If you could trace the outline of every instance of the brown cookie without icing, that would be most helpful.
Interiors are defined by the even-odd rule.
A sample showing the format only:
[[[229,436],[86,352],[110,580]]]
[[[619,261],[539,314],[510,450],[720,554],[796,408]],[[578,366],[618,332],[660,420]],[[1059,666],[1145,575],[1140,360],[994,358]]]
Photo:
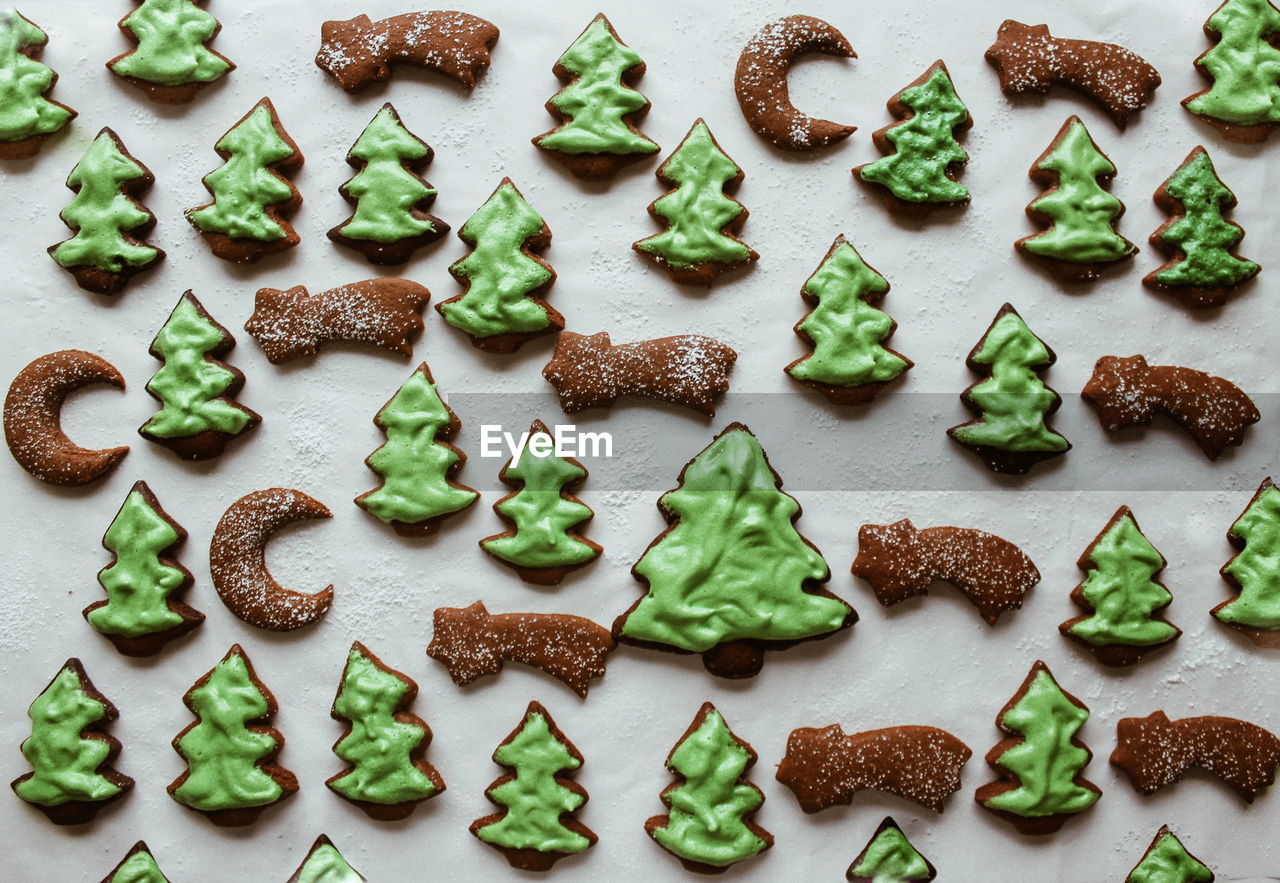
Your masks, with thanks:
[[[371,83],[387,81],[392,73],[392,65],[405,63],[435,71],[460,83],[469,90],[490,64],[489,51],[499,38],[499,30],[491,23],[474,15],[453,11],[427,11],[406,13],[375,21],[362,14],[351,19],[326,21],[321,25],[321,46],[315,58],[316,65],[334,77],[346,92],[355,93]]]

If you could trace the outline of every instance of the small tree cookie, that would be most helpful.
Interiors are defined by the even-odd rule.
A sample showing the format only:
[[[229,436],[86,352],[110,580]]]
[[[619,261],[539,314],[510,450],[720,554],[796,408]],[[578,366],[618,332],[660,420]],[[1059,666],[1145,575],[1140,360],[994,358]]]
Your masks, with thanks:
[[[59,77],[52,69],[35,60],[49,40],[39,27],[12,8],[0,10],[0,159],[25,159],[35,156],[50,137],[62,129],[77,115],[76,111],[46,97]]]
[[[1214,607],[1211,613],[1217,620],[1245,634],[1258,646],[1270,648],[1280,647],[1280,564],[1280,490],[1266,477],[1243,512],[1230,527],[1226,537],[1238,552],[1221,569],[1221,573],[1230,585],[1238,591],[1238,595]]]
[[[1182,104],[1190,112],[1216,128],[1231,142],[1262,143],[1280,123],[1280,50],[1275,44],[1280,35],[1280,11],[1268,0],[1225,0],[1204,24],[1205,35],[1215,44],[1194,60],[1195,68],[1211,83],[1209,87],[1183,99]]]
[[[322,834],[314,842],[307,855],[287,883],[360,883],[367,879],[349,864],[327,836]]]
[[[1166,825],[1162,825],[1141,859],[1125,879],[1125,883],[1213,883],[1215,876],[1213,872],[1188,851]]]
[[[144,841],[139,840],[124,857],[100,883],[169,883]]]
[[[892,817],[886,817],[880,824],[872,838],[847,869],[845,877],[852,883],[928,883],[936,878],[936,869],[923,855],[918,852]]]
[[[143,91],[152,101],[164,104],[179,104],[191,102],[200,90],[235,69],[236,65],[206,45],[220,32],[221,24],[200,6],[206,0],[134,0],[139,6],[120,20],[117,27],[137,45],[105,64],[109,70]]]

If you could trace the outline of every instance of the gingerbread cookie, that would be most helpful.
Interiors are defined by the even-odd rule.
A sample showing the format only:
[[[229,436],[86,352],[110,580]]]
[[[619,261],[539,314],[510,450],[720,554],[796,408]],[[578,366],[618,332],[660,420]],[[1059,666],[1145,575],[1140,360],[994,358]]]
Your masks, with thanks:
[[[118,717],[117,709],[90,681],[79,659],[71,658],[30,706],[31,735],[22,742],[21,751],[33,770],[12,781],[11,786],[18,797],[40,810],[54,823],[60,825],[78,825],[87,823],[105,806],[123,797],[134,784],[134,780],[109,766],[120,750],[120,743],[105,732],[105,727]]]
[[[936,869],[923,855],[918,852],[892,817],[886,816],[877,828],[872,838],[847,869],[845,877],[852,883],[928,883],[936,878]]]
[[[1220,570],[1225,580],[1238,591],[1238,595],[1217,605],[1211,612],[1216,619],[1248,636],[1256,645],[1266,648],[1280,647],[1280,551],[1280,492],[1269,477],[1263,479],[1256,493],[1228,531],[1227,538],[1237,552]]]
[[[981,340],[968,355],[966,362],[971,372],[988,375],[987,379],[969,386],[961,395],[962,401],[978,418],[948,429],[947,434],[963,447],[977,454],[992,471],[1010,474],[1024,474],[1038,462],[1065,454],[1072,445],[1048,425],[1048,420],[1059,408],[1062,399],[1037,376],[1056,361],[1056,354],[1031,331],[1014,308],[1006,302],[1001,308]]]
[[[1143,278],[1144,284],[1156,290],[1176,295],[1185,306],[1192,308],[1219,306],[1240,286],[1261,271],[1259,265],[1240,256],[1236,249],[1245,231],[1224,215],[1237,204],[1236,196],[1221,182],[1205,149],[1197,145],[1182,164],[1155,192],[1154,199],[1157,205],[1171,217],[1150,236],[1150,243],[1170,259],[1163,265]]]
[[[1015,247],[1019,252],[1036,261],[1060,281],[1069,283],[1092,282],[1113,267],[1137,253],[1137,247],[1116,232],[1114,225],[1124,213],[1124,205],[1105,188],[1116,173],[1116,168],[1100,150],[1079,118],[1073,115],[1066,121],[1056,137],[1031,167],[1029,176],[1046,191],[1025,208],[1032,222],[1048,229],[1016,240]]]
[[[145,842],[140,840],[135,844],[118,864],[103,879],[100,883],[169,883],[168,878],[163,874]]]
[[[59,77],[53,70],[36,60],[49,40],[44,31],[13,8],[0,11],[0,80],[5,83],[4,98],[0,105],[0,159],[25,159],[35,156],[47,140],[67,125],[78,114],[74,110],[46,97]]]
[[[78,486],[90,483],[111,472],[128,452],[127,446],[96,450],[79,447],[67,437],[61,427],[61,408],[68,395],[85,386],[101,382],[124,391],[125,381],[119,371],[100,356],[80,350],[63,350],[40,357],[28,364],[14,379],[5,398],[3,420],[6,441],[13,457],[31,476],[56,485]]]
[[[1162,617],[1162,611],[1172,602],[1172,595],[1157,577],[1167,562],[1142,533],[1130,509],[1122,505],[1076,563],[1089,576],[1071,592],[1071,601],[1090,613],[1066,621],[1059,626],[1061,634],[1084,644],[1104,666],[1126,666],[1138,662],[1146,653],[1169,644],[1180,636],[1181,631]]]
[[[1047,94],[1054,85],[1061,85],[1087,97],[1103,108],[1120,128],[1124,129],[1131,116],[1146,107],[1162,79],[1154,67],[1132,51],[1116,44],[1077,39],[1058,38],[1051,35],[1047,25],[1027,25],[1014,20],[1005,20],[1000,27],[995,42],[986,50],[985,58],[998,72],[1001,90],[1008,95],[1031,93]]]
[[[221,24],[201,7],[205,0],[136,0],[137,8],[122,18],[117,25],[123,34],[137,45],[106,63],[107,68],[157,103],[168,104],[187,104],[204,88],[234,70],[236,65],[208,46],[221,29]]]
[[[433,617],[433,636],[426,653],[445,666],[456,686],[465,686],[486,675],[500,673],[508,660],[534,667],[561,681],[585,699],[592,679],[604,677],[606,658],[617,646],[609,630],[585,618],[566,614],[520,613],[490,614],[482,601],[477,601],[465,608],[437,607]]]
[[[501,852],[513,868],[526,871],[547,871],[557,860],[583,852],[597,841],[597,836],[572,815],[588,801],[587,791],[561,773],[578,769],[583,763],[582,755],[559,729],[544,708],[536,701],[530,703],[520,725],[498,746],[493,755],[494,762],[515,772],[497,779],[485,792],[487,799],[501,808],[500,812],[477,819],[470,826],[470,833]]]
[[[1209,87],[1183,99],[1182,104],[1190,112],[1215,128],[1229,141],[1244,143],[1262,143],[1280,123],[1280,77],[1274,70],[1280,59],[1280,51],[1275,44],[1280,38],[1280,11],[1268,0],[1225,0],[1204,23],[1206,37],[1215,44],[1194,61],[1195,68],[1210,83]]]
[[[133,276],[154,266],[165,257],[165,251],[141,241],[154,227],[155,215],[138,199],[154,182],[154,177],[148,168],[129,153],[114,131],[104,127],[67,178],[66,185],[77,194],[59,217],[75,233],[72,237],[48,248],[48,252],[59,265],[70,271],[82,289],[113,296],[123,290]]]
[[[225,164],[201,179],[214,201],[186,211],[187,218],[201,234],[216,257],[238,263],[252,263],[264,256],[290,249],[298,244],[300,237],[287,220],[303,204],[302,196],[289,178],[303,165],[304,157],[297,145],[284,129],[269,98],[263,98],[251,111],[224,134],[214,147]]]
[[[699,117],[679,145],[655,173],[660,181],[673,189],[650,204],[648,211],[652,218],[666,227],[664,231],[633,243],[633,250],[662,266],[676,283],[709,287],[720,274],[755,262],[760,256],[736,236],[749,215],[748,210],[724,191],[737,188],[744,176],[742,170],[721,149],[704,121]]]
[[[200,678],[184,695],[183,702],[197,719],[174,738],[173,747],[187,762],[188,768],[166,788],[176,802],[202,814],[217,826],[238,827],[254,823],[265,809],[287,798],[299,789],[294,774],[277,763],[275,758],[284,745],[284,736],[269,725],[278,708],[275,698],[256,676],[252,664],[240,645],[235,644],[215,667]]]
[[[1126,878],[1125,883],[1213,883],[1215,876],[1213,872],[1188,851],[1167,825],[1162,825],[1141,859]]]
[[[756,32],[744,47],[737,62],[734,85],[738,103],[750,127],[761,137],[780,148],[798,151],[806,151],[839,143],[855,131],[855,126],[843,125],[802,114],[790,100],[787,78],[790,68],[798,57],[815,52],[841,58],[857,58],[856,53],[842,33],[826,21],[806,15],[791,15],[769,23]]]
[[[349,864],[327,836],[322,834],[314,842],[307,855],[287,883],[361,883],[367,879]]]
[[[213,319],[189,289],[183,295],[151,344],[149,353],[164,364],[146,385],[147,392],[161,404],[161,408],[138,430],[140,435],[167,448],[182,460],[204,460],[220,456],[231,441],[255,428],[261,421],[261,415],[233,400],[244,385],[244,374],[220,359],[235,347],[235,340],[227,330]]]
[[[570,414],[595,407],[609,407],[621,396],[636,395],[687,407],[711,417],[715,415],[715,400],[729,388],[728,375],[737,359],[737,352],[720,341],[702,335],[690,334],[613,345],[607,332],[586,335],[565,331],[558,336],[555,352],[543,369],[543,375],[556,389],[562,409]]]
[[[773,470],[758,440],[744,424],[732,423],[680,471],[679,487],[662,495],[657,505],[670,526],[652,542],[631,571],[648,591],[614,622],[613,635],[621,642],[669,652],[701,654],[707,671],[720,677],[741,678],[759,674],[766,650],[781,650],[803,641],[825,638],[852,626],[858,618],[852,607],[822,587],[831,574],[820,552],[794,527],[801,514],[800,504],[781,490],[781,478]]]
[[[1167,416],[1188,433],[1210,460],[1217,460],[1227,447],[1242,445],[1246,428],[1260,420],[1260,414],[1250,397],[1232,382],[1202,371],[1178,366],[1150,366],[1142,354],[1129,357],[1104,356],[1097,361],[1092,375],[1081,395],[1096,407],[1101,426],[1111,432],[1129,427],[1148,425],[1160,414]]]
[[[451,228],[428,211],[438,192],[419,175],[432,160],[432,149],[408,130],[389,101],[377,113],[348,152],[347,161],[358,172],[338,189],[341,194],[354,208],[352,216],[327,232],[330,240],[359,252],[370,262],[381,265],[401,264],[409,260],[414,251],[441,238]]]
[[[532,139],[532,143],[565,165],[575,176],[585,179],[611,179],[624,166],[656,154],[660,147],[638,130],[638,125],[650,108],[650,102],[633,87],[645,73],[646,67],[639,55],[622,41],[605,15],[601,12],[555,63],[552,73],[566,85],[546,102],[546,110],[559,122],[556,127]]]
[[[345,91],[353,94],[373,82],[383,82],[390,78],[393,65],[405,63],[435,71],[456,81],[469,89],[490,64],[489,52],[499,37],[499,29],[484,19],[466,13],[453,11],[429,11],[407,13],[372,22],[366,14],[344,21],[325,21],[321,27],[321,46],[315,58],[316,65],[334,77]]]
[[[998,536],[976,529],[953,527],[916,528],[908,518],[888,525],[864,524],[858,530],[858,553],[852,565],[852,573],[870,583],[878,601],[888,607],[915,596],[925,595],[934,581],[947,582],[959,589],[989,624],[994,624],[1004,612],[1021,607],[1026,593],[1039,582],[1040,574],[1031,560],[1014,544]]]

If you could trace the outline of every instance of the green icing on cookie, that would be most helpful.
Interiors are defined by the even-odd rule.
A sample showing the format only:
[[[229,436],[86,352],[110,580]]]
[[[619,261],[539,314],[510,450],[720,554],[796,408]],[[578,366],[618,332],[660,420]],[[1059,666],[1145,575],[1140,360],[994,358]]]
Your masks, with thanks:
[[[355,499],[356,504],[383,521],[413,525],[459,511],[472,504],[479,496],[476,491],[451,481],[450,476],[462,461],[460,453],[438,437],[451,437],[456,418],[440,398],[437,388],[424,364],[418,368],[375,417],[374,422],[386,434],[387,442],[367,457],[366,464],[383,479],[382,486]]]
[[[34,771],[13,782],[13,790],[23,801],[44,806],[58,806],[72,802],[96,802],[108,800],[121,794],[125,786],[104,776],[101,771],[111,752],[111,742],[98,733],[96,738],[87,737],[86,732],[94,725],[114,718],[114,710],[93,695],[93,689],[76,660],[68,662],[30,706],[31,734],[21,745],[21,752]]]
[[[1243,549],[1227,563],[1221,571],[1240,587],[1240,595],[1213,610],[1214,617],[1225,623],[1266,630],[1280,630],[1280,491],[1268,480],[1257,496],[1229,529],[1229,537],[1245,545]]]
[[[954,129],[969,126],[969,112],[956,93],[945,66],[939,61],[918,80],[894,98],[911,113],[907,118],[883,131],[883,137],[895,152],[855,170],[862,180],[884,186],[898,199],[912,203],[952,204],[968,200],[970,196],[968,189],[946,175],[949,168],[967,161],[968,156],[955,139]]]
[[[121,26],[130,31],[138,43],[135,49],[111,63],[109,67],[116,74],[168,86],[213,82],[233,68],[227,60],[203,45],[216,34],[220,26],[217,20],[190,0],[143,0],[140,6],[122,20]]]
[[[188,772],[170,787],[171,796],[180,803],[199,811],[213,811],[248,808],[270,804],[284,796],[284,788],[262,768],[260,762],[279,750],[279,741],[269,728],[249,725],[270,715],[274,709],[253,678],[242,651],[236,647],[183,698],[198,720],[175,739],[175,748],[188,761]]]
[[[331,842],[325,840],[314,845],[290,883],[360,883],[366,879],[355,871]]]
[[[690,268],[709,263],[732,264],[754,259],[754,253],[742,242],[722,231],[746,211],[740,203],[724,194],[724,185],[741,177],[741,169],[719,148],[705,122],[698,120],[677,148],[658,170],[658,177],[677,188],[654,202],[650,210],[668,224],[668,229],[636,243],[634,247],[677,268]]]
[[[817,306],[795,328],[815,344],[813,354],[786,368],[794,379],[843,387],[856,387],[871,383],[884,383],[896,378],[911,366],[911,362],[880,345],[894,332],[894,321],[867,302],[889,291],[889,285],[882,276],[864,262],[854,247],[841,236],[802,290],[805,295],[818,301]]]
[[[145,848],[131,854],[117,869],[109,879],[109,883],[169,883],[151,854]]]
[[[484,338],[498,335],[532,333],[548,328],[552,324],[546,306],[528,295],[552,282],[555,273],[529,253],[530,240],[544,235],[545,223],[508,179],[503,182],[486,202],[468,220],[458,234],[474,250],[450,267],[450,273],[468,288],[465,293],[440,305],[439,310],[450,325],[475,338]]]
[[[1134,254],[1137,247],[1116,233],[1112,225],[1123,211],[1122,203],[1101,186],[1097,179],[1114,175],[1117,169],[1094,143],[1083,122],[1073,116],[1066,123],[1049,149],[1037,162],[1033,171],[1056,173],[1056,185],[1029,205],[1029,212],[1047,217],[1051,226],[1044,232],[1019,240],[1019,247],[1033,255],[1073,263],[1085,264],[1114,262]]]
[[[847,878],[853,880],[869,880],[875,883],[915,883],[932,880],[933,873],[927,860],[915,849],[906,836],[896,825],[887,824],[879,831],[846,873]]]
[[[1247,126],[1280,123],[1280,50],[1271,43],[1280,32],[1280,12],[1267,0],[1227,0],[1206,22],[1206,29],[1219,36],[1219,42],[1198,58],[1195,65],[1210,76],[1214,84],[1208,90],[1185,99],[1183,103],[1192,113],[1230,124]]]
[[[425,729],[402,713],[412,686],[404,678],[383,669],[358,645],[351,649],[338,694],[333,706],[334,712],[350,722],[350,730],[334,747],[334,752],[353,767],[329,780],[328,786],[348,799],[386,805],[422,800],[436,793],[438,788],[415,764],[412,754],[428,736]]]
[[[741,780],[745,772],[754,761],[753,754],[736,739],[717,710],[711,707],[701,715],[701,723],[676,746],[667,761],[667,767],[685,780],[662,794],[663,801],[669,808],[669,815],[658,819],[658,825],[650,831],[652,837],[666,849],[682,859],[721,868],[755,855],[770,845],[743,819],[763,804],[764,796],[755,786]]]
[[[104,129],[90,145],[83,157],[70,173],[66,185],[77,193],[72,201],[59,215],[76,234],[56,246],[50,251],[54,259],[65,268],[90,267],[112,274],[148,267],[160,259],[163,253],[124,234],[128,231],[146,226],[154,221],[154,216],[126,194],[130,182],[151,180],[149,172],[124,151],[121,144],[110,130]]]
[[[414,210],[420,203],[431,200],[438,193],[406,166],[431,157],[431,149],[406,129],[389,103],[379,110],[351,148],[350,155],[364,162],[364,167],[341,187],[343,195],[356,201],[355,211],[350,219],[337,229],[344,238],[389,244],[436,231],[433,217]]]
[[[1214,873],[1189,853],[1175,835],[1166,830],[1149,849],[1147,853],[1126,879],[1125,883],[1213,883]]]
[[[644,64],[639,55],[620,41],[606,18],[599,14],[557,61],[575,79],[549,99],[550,108],[567,118],[559,127],[535,139],[534,143],[540,148],[570,154],[653,154],[659,150],[658,145],[629,126],[624,118],[646,108],[648,103],[644,96],[624,83],[626,73]]]
[[[294,188],[269,167],[296,157],[296,150],[282,138],[273,113],[264,98],[249,114],[218,141],[214,148],[227,161],[202,180],[214,198],[213,204],[188,211],[188,218],[201,232],[220,233],[233,238],[272,242],[288,237],[287,229],[267,211],[269,207],[292,200],[295,194]]]
[[[781,641],[811,637],[835,631],[843,625],[851,609],[839,599],[805,592],[806,584],[827,580],[830,571],[821,554],[801,537],[792,522],[800,512],[799,503],[782,491],[757,439],[739,425],[724,432],[686,466],[680,475],[680,487],[663,495],[658,504],[673,526],[646,551],[632,571],[649,586],[648,593],[621,620],[621,635],[635,640],[665,644],[693,652],[704,652],[721,643],[741,639]]]
[[[0,11],[0,142],[16,142],[57,132],[75,116],[75,112],[43,97],[53,84],[56,76],[50,68],[28,57],[27,53],[36,51],[47,43],[47,34],[11,7]]]
[[[1237,285],[1260,272],[1260,265],[1233,255],[1232,250],[1242,239],[1244,232],[1239,226],[1224,219],[1223,212],[1235,205],[1235,197],[1218,177],[1208,153],[1198,146],[1192,154],[1164,184],[1160,191],[1181,205],[1181,213],[1156,233],[1160,241],[1182,252],[1182,258],[1152,275],[1155,281],[1164,286],[1192,286],[1204,288],[1229,287]]]

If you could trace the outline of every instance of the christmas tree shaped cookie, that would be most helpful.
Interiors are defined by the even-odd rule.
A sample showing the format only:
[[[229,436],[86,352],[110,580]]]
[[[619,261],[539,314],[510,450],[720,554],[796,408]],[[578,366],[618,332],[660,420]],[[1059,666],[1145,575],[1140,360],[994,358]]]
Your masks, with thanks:
[[[928,883],[936,878],[936,869],[925,857],[918,852],[892,817],[886,817],[879,826],[874,835],[847,870],[846,879],[855,883]]]
[[[162,406],[138,431],[142,436],[168,448],[183,460],[205,460],[221,455],[229,442],[256,427],[262,418],[257,413],[233,400],[243,386],[244,374],[220,360],[235,346],[234,337],[206,312],[199,301],[189,289],[183,295],[150,346],[150,354],[164,363],[145,388]]]
[[[1116,174],[1116,168],[1100,150],[1079,118],[1072,115],[1065,123],[1054,140],[1032,166],[1029,177],[1046,191],[1026,207],[1028,217],[1048,229],[1018,240],[1015,245],[1020,252],[1035,260],[1063,282],[1088,282],[1098,278],[1110,267],[1136,254],[1138,248],[1115,231],[1114,224],[1124,212],[1124,205],[1103,187]]]
[[[558,774],[578,769],[584,763],[581,754],[559,729],[544,708],[538,702],[531,702],[520,725],[502,742],[493,754],[494,762],[514,772],[495,781],[485,793],[490,801],[502,808],[501,812],[475,820],[470,827],[472,834],[501,851],[513,868],[529,871],[546,871],[560,859],[583,852],[597,841],[597,836],[572,815],[587,802],[588,795],[580,785]]]
[[[647,69],[639,55],[622,41],[607,18],[600,13],[558,60],[552,71],[566,85],[547,102],[546,110],[560,122],[557,127],[532,139],[532,143],[560,161],[576,176],[586,179],[611,178],[625,165],[658,153],[659,146],[641,133],[636,126],[650,108],[648,100],[633,87]]]
[[[665,225],[664,231],[633,243],[633,249],[656,262],[679,284],[709,286],[723,272],[755,262],[760,256],[736,236],[750,213],[743,205],[727,195],[726,190],[734,189],[743,181],[744,173],[721,149],[703,119],[698,119],[680,144],[655,173],[659,180],[673,189],[653,202],[647,209],[654,220]]]
[[[679,780],[663,790],[661,797],[669,812],[646,820],[645,829],[657,843],[677,857],[688,870],[715,874],[772,846],[774,836],[749,820],[765,800],[761,791],[743,778],[757,760],[756,752],[747,743],[735,736],[713,704],[707,701],[667,757],[666,766]]]
[[[970,200],[969,190],[957,182],[956,175],[969,157],[956,140],[956,134],[972,127],[972,117],[956,93],[945,64],[939,59],[916,80],[889,100],[887,107],[899,122],[873,133],[873,142],[885,156],[871,163],[856,167],[853,171],[856,178],[873,187],[889,209],[913,216],[924,216],[933,208],[962,205]]]
[[[978,418],[947,430],[948,435],[961,445],[977,454],[991,470],[1002,473],[1023,474],[1039,461],[1064,454],[1072,447],[1067,440],[1047,425],[1047,420],[1060,406],[1060,397],[1040,380],[1038,373],[1054,363],[1057,356],[1028,327],[1013,307],[1006,303],[999,311],[984,336],[970,353],[966,363],[972,372],[989,375],[987,379],[971,385],[961,395],[962,400]]]
[[[83,614],[90,625],[110,640],[120,652],[132,656],[152,655],[159,652],[166,643],[194,629],[204,621],[204,615],[176,598],[192,584],[191,574],[171,557],[186,540],[188,533],[166,513],[146,483],[139,481],[134,485],[103,538],[102,545],[113,554],[113,562],[100,571],[97,578],[109,597],[84,609]]]
[[[442,400],[425,361],[374,417],[374,424],[386,434],[387,441],[364,461],[383,480],[380,486],[356,498],[355,503],[369,513],[389,524],[402,536],[425,536],[436,532],[443,520],[475,502],[479,493],[453,480],[467,460],[465,454],[449,443],[461,428],[460,421]]]
[[[77,825],[89,822],[101,808],[124,795],[133,785],[133,780],[108,766],[119,751],[120,743],[104,731],[104,727],[118,717],[117,709],[92,684],[78,659],[71,658],[30,706],[31,735],[21,743],[21,752],[33,769],[12,782],[11,786],[18,797],[39,809],[56,825]]]
[[[81,287],[102,294],[115,294],[122,290],[134,275],[152,267],[164,258],[165,252],[142,241],[154,226],[155,216],[138,199],[155,181],[149,169],[131,155],[111,128],[103,128],[69,176],[65,184],[77,194],[59,216],[75,235],[49,248],[48,252],[58,264],[71,272]]]
[[[791,363],[785,370],[791,377],[820,392],[834,404],[867,404],[881,388],[913,366],[913,362],[883,345],[894,332],[897,323],[871,304],[880,300],[889,289],[889,284],[877,271],[864,262],[854,247],[841,234],[836,239],[818,268],[805,283],[801,291],[802,298],[814,308],[794,327],[796,334],[813,347],[813,352]]]
[[[145,842],[138,841],[115,867],[100,883],[169,883],[168,878],[163,874]]]
[[[663,495],[657,504],[670,526],[649,547],[631,572],[647,586],[647,593],[615,621],[612,632],[619,641],[665,651],[702,654],[706,669],[719,677],[751,677],[761,670],[765,650],[783,649],[801,641],[826,637],[855,623],[857,616],[849,605],[821,587],[831,574],[820,552],[795,529],[802,510],[797,502],[781,490],[781,481],[754,435],[743,424],[732,423],[680,471],[679,487]]]
[[[1167,825],[1162,825],[1140,861],[1126,877],[1125,883],[1213,883],[1216,877],[1210,869],[1189,853],[1177,837],[1172,833]]]
[[[516,490],[494,504],[494,510],[513,526],[508,531],[480,540],[480,546],[497,560],[513,568],[524,580],[539,585],[558,585],[568,572],[586,565],[600,556],[601,547],[583,536],[578,528],[589,522],[593,515],[592,510],[573,495],[589,473],[575,458],[557,456],[548,446],[553,440],[545,424],[536,419],[530,428],[527,441],[520,454],[507,462],[499,474],[499,479]]]
[[[1156,577],[1167,562],[1142,533],[1130,509],[1123,505],[1081,556],[1077,564],[1089,576],[1071,592],[1072,601],[1092,614],[1071,619],[1058,626],[1063,634],[1080,642],[1093,652],[1098,661],[1106,665],[1123,666],[1136,663],[1145,653],[1167,644],[1179,637],[1181,631],[1159,615],[1172,602],[1172,595]]]
[[[303,155],[281,124],[271,100],[264,98],[216,143],[215,149],[225,163],[201,180],[213,198],[212,203],[186,211],[187,218],[203,236],[215,256],[238,263],[251,263],[265,255],[286,250],[299,244],[299,236],[286,220],[302,203],[302,197],[289,178],[304,163]]]
[[[422,757],[431,739],[431,731],[421,719],[407,711],[417,693],[417,684],[409,677],[386,666],[360,642],[353,643],[330,716],[347,724],[349,729],[334,746],[334,752],[351,766],[326,781],[328,788],[358,806],[376,820],[406,819],[422,801],[442,793],[446,787],[437,770]]]
[[[1078,699],[1061,689],[1044,663],[1037,660],[1023,684],[999,714],[995,723],[1010,736],[996,745],[985,757],[999,778],[976,789],[977,803],[1013,824],[1023,834],[1048,834],[1056,832],[1073,816],[1090,808],[1102,794],[1099,788],[1080,775],[1092,756],[1088,748],[1074,737],[1090,716],[1088,710]]]
[[[189,103],[201,89],[235,69],[233,63],[206,45],[217,35],[222,25],[200,5],[206,0],[134,0],[139,6],[118,22],[120,30],[138,45],[106,63],[108,69],[142,91],[153,101],[166,104]]]
[[[286,883],[360,883],[367,879],[350,866],[328,837],[322,834],[317,838],[303,861]]]
[[[340,187],[340,194],[355,207],[351,217],[327,233],[332,242],[355,249],[376,265],[393,265],[407,262],[415,250],[439,239],[449,230],[448,226],[427,211],[438,193],[419,174],[432,160],[432,150],[427,144],[408,131],[394,107],[386,102],[363,131],[348,153],[347,162],[359,171]]]
[[[1237,596],[1216,606],[1211,612],[1219,621],[1245,634],[1259,646],[1271,648],[1280,647],[1280,492],[1269,477],[1264,479],[1245,510],[1232,525],[1227,534],[1228,539],[1237,552],[1221,569],[1222,576],[1239,592]]]
[[[1216,44],[1195,59],[1195,67],[1212,85],[1186,98],[1181,102],[1187,110],[1216,128],[1231,142],[1263,143],[1280,122],[1280,50],[1275,44],[1280,35],[1280,11],[1268,0],[1226,0],[1204,23],[1205,34]]]
[[[76,111],[45,97],[57,81],[57,73],[35,60],[48,41],[47,34],[12,7],[0,10],[0,159],[26,159],[37,154],[46,140],[65,126],[77,115]]]
[[[1195,147],[1183,163],[1157,190],[1154,197],[1156,204],[1171,217],[1150,236],[1150,243],[1170,259],[1161,267],[1144,277],[1143,282],[1154,289],[1174,294],[1189,308],[1208,307],[1221,305],[1236,288],[1259,272],[1259,265],[1237,255],[1236,247],[1244,235],[1243,229],[1225,218],[1225,213],[1236,205],[1236,196],[1220,181],[1205,148]]]
[[[284,744],[284,737],[268,724],[278,709],[274,696],[258,679],[244,651],[237,643],[216,666],[199,679],[183,697],[184,703],[197,719],[174,738],[173,747],[187,762],[188,768],[166,788],[174,800],[198,812],[218,826],[242,826],[252,824],[266,808],[292,795],[299,788],[294,774],[274,761]]]
[[[449,324],[466,334],[477,348],[491,352],[509,354],[529,340],[564,328],[564,318],[542,299],[557,276],[551,266],[536,254],[548,248],[552,233],[541,217],[526,201],[509,178],[505,178],[491,196],[465,223],[458,235],[473,251],[448,269],[466,291],[436,306]]]

